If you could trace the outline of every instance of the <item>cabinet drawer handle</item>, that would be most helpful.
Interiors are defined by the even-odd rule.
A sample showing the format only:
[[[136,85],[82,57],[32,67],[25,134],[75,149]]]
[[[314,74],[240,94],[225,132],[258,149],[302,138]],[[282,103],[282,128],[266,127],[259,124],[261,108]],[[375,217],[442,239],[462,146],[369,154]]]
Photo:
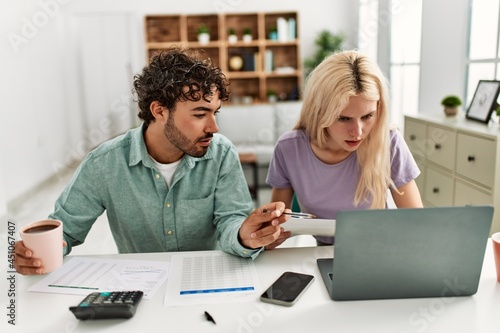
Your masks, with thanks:
[[[475,156],[471,155],[469,155],[467,159],[470,163],[471,162],[475,161]]]
[[[439,188],[435,187],[434,187],[432,191],[434,192],[432,193],[439,193]]]
[[[441,149],[441,144],[435,144],[435,149],[437,150]]]
[[[416,135],[413,135],[413,134],[409,136],[410,140],[412,141],[416,140]]]

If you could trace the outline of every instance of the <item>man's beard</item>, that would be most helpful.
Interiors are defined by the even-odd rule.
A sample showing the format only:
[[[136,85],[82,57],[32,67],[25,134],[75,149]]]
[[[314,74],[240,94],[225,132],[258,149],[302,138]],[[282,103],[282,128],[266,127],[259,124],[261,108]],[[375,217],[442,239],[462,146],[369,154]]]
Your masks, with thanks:
[[[201,137],[197,138],[194,142],[190,142],[188,138],[178,129],[174,123],[174,119],[170,115],[170,113],[164,128],[164,133],[167,139],[175,146],[180,150],[186,154],[193,157],[201,157],[205,155],[209,147],[204,147],[196,145],[199,141],[213,137],[213,133],[207,133]]]

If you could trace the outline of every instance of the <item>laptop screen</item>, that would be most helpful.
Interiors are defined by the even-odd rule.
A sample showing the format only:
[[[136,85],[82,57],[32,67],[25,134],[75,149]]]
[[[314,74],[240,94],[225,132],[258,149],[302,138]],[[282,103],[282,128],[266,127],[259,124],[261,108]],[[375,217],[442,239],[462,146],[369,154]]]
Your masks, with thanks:
[[[342,211],[337,214],[336,229],[336,240],[334,248],[334,260],[327,264],[323,263],[322,274],[326,284],[331,279],[331,298],[337,300],[463,296],[476,293],[493,215],[493,206],[469,207],[445,207],[404,209]]]

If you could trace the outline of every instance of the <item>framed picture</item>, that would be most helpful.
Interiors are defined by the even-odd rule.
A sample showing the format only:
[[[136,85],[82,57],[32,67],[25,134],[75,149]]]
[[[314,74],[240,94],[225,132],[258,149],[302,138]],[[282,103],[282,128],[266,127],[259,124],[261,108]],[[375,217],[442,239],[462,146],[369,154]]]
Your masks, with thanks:
[[[486,80],[480,80],[477,87],[475,92],[471,103],[466,113],[466,118],[478,121],[485,123],[489,122],[492,112],[496,109],[497,105],[497,99],[500,92],[500,81]]]

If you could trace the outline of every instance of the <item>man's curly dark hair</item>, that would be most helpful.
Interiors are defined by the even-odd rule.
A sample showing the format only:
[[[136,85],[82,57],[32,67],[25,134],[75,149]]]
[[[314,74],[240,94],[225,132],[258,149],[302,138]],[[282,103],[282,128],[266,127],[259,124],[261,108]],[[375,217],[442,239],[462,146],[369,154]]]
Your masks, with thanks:
[[[206,101],[210,101],[213,91],[213,87],[216,87],[220,100],[225,101],[229,99],[228,81],[220,68],[214,66],[210,59],[201,59],[199,52],[183,49],[177,47],[173,47],[169,49],[159,52],[152,57],[149,64],[143,68],[143,72],[134,76],[134,89],[140,110],[138,115],[147,125],[155,119],[150,110],[150,106],[153,101],[157,101],[169,110],[174,111],[177,101],[198,101],[202,98]]]

